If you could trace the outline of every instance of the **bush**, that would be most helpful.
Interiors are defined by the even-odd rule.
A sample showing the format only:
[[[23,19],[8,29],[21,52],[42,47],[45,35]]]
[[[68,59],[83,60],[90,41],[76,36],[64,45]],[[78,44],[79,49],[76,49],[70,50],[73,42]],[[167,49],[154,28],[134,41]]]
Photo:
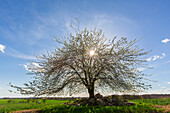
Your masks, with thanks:
[[[22,101],[19,101],[19,103],[26,103],[28,102],[24,100],[20,100]]]
[[[27,103],[29,103],[31,99],[28,98],[27,101]]]
[[[42,98],[42,102],[45,103],[46,103],[47,98]]]
[[[36,99],[31,99],[31,102],[36,103],[39,101]]]
[[[10,103],[14,103],[16,101],[12,100],[8,100],[7,102]]]

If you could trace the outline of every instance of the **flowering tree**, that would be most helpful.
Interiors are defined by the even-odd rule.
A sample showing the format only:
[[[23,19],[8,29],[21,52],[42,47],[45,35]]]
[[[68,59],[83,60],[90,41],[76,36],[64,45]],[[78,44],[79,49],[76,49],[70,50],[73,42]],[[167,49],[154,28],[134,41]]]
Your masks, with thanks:
[[[38,57],[36,62],[32,62],[37,64],[28,68],[33,71],[30,73],[34,75],[34,80],[24,84],[26,86],[22,87],[15,86],[11,84],[10,85],[18,90],[22,94],[32,94],[36,96],[43,95],[53,95],[62,93],[69,94],[75,94],[83,92],[88,92],[89,98],[93,98],[95,92],[104,91],[114,91],[118,92],[131,91],[139,91],[150,88],[150,84],[149,86],[144,79],[145,74],[138,68],[147,62],[144,57],[149,52],[145,52],[136,45],[137,39],[129,41],[125,38],[118,39],[116,38],[109,40],[103,35],[102,30],[88,30],[86,28],[80,32],[76,30],[75,35],[70,34],[70,35],[62,40],[55,38],[57,43],[61,44],[63,46],[60,48],[56,48],[55,51],[46,55],[44,54]]]

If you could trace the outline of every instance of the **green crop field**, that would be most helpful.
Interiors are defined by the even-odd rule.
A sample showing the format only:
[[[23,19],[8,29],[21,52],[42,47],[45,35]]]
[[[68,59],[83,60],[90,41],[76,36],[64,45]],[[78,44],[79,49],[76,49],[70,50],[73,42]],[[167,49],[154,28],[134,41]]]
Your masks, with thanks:
[[[13,111],[17,111],[31,109],[39,109],[44,113],[84,113],[139,113],[137,112],[144,113],[155,113],[160,112],[160,113],[164,111],[163,109],[159,109],[152,106],[150,105],[170,105],[170,99],[144,99],[128,100],[137,104],[134,106],[80,106],[78,107],[74,106],[64,105],[64,103],[70,101],[68,100],[52,100],[34,99],[0,99],[0,113],[8,113]]]
[[[131,106],[80,106],[78,107],[74,106],[58,105],[47,106],[41,109],[42,113],[140,113],[138,112],[143,113],[158,113],[158,112],[160,113],[164,111],[165,110],[160,109],[144,104],[137,104],[139,105]]]
[[[44,101],[41,99],[30,99],[32,100],[24,99],[0,99],[0,113],[7,113],[13,111],[23,110],[30,109],[37,109],[50,105],[60,105],[66,102],[68,102],[68,100],[46,100],[46,102],[42,102]]]
[[[166,98],[168,99],[140,99],[130,100],[131,102],[138,103],[145,103],[153,105],[170,105],[170,98]]]

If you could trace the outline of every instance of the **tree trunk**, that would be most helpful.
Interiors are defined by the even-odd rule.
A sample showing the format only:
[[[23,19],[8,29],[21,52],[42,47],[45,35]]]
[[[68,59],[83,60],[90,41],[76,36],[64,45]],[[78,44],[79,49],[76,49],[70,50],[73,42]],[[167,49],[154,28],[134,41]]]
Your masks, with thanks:
[[[94,98],[94,85],[92,85],[88,88],[89,98],[89,99],[92,98]]]

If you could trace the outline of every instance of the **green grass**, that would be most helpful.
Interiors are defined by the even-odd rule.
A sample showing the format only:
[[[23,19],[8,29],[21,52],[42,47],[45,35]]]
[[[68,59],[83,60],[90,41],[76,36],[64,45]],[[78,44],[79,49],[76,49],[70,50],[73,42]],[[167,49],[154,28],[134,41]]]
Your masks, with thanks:
[[[57,105],[47,106],[41,109],[42,113],[140,113],[138,112],[143,113],[161,113],[164,111],[161,109],[159,109],[146,104],[138,104],[134,106],[81,106],[77,107],[75,106],[61,105]]]
[[[170,105],[170,98],[166,98],[168,99],[142,99],[128,100],[135,103],[145,103],[155,105]]]
[[[74,106],[58,105],[47,106],[42,108],[41,111],[44,113],[75,113],[161,113],[165,110],[161,109],[154,107],[150,105],[166,105],[170,104],[170,99],[138,99],[134,100],[128,100],[137,104],[134,106],[103,106],[82,106],[78,107]]]
[[[69,101],[67,100],[46,100],[46,102],[44,104],[42,99],[37,99],[31,100],[30,99],[29,104],[27,99],[13,99],[9,101],[9,99],[0,99],[0,113],[7,113],[12,111],[16,111],[30,109],[42,109],[40,110],[44,113],[83,113],[140,113],[149,113],[156,112],[160,113],[164,111],[163,110],[150,106],[153,105],[165,105],[170,104],[170,98],[168,99],[144,99],[128,100],[135,103],[138,105],[132,106],[93,106],[78,106],[80,107],[64,105],[62,104]],[[36,103],[38,102],[41,102],[41,104]]]
[[[7,99],[0,99],[0,113],[7,113],[12,111],[16,111],[30,109],[38,109],[44,107],[48,105],[60,105],[66,102],[68,102],[68,100],[47,100],[45,101],[47,102],[43,103],[42,99],[36,99],[32,100],[28,103],[26,99],[9,99],[11,100],[9,104],[9,100]],[[41,104],[35,103],[37,102],[41,102]],[[26,103],[21,103],[21,102],[25,102]]]

